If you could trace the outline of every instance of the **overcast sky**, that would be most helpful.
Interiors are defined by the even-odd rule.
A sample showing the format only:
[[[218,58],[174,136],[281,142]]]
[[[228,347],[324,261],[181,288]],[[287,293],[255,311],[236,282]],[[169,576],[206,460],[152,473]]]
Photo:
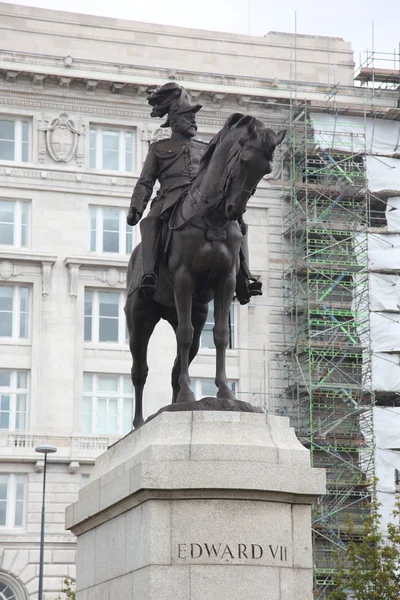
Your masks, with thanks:
[[[374,23],[374,43],[376,52],[397,53],[398,61],[400,48],[400,0],[266,0],[68,0],[21,0],[8,3],[62,10],[164,24],[262,36],[269,31],[294,32],[297,19],[297,33],[340,37],[352,42],[356,60],[358,64],[360,52],[372,48],[372,23]],[[393,59],[389,67],[393,68]]]

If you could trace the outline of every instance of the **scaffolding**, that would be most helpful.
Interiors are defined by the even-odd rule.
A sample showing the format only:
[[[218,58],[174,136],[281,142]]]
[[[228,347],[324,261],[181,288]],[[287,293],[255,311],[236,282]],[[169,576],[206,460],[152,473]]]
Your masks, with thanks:
[[[347,150],[338,151],[320,146],[316,140],[325,137],[315,120],[310,120],[308,103],[294,103],[290,122],[291,140],[290,154],[291,176],[291,189],[284,202],[283,234],[288,251],[284,269],[284,376],[287,399],[287,411],[301,441],[310,449],[313,467],[325,467],[327,475],[327,493],[313,510],[313,533],[315,576],[315,598],[327,599],[335,567],[331,551],[345,544],[346,536],[345,513],[353,514],[356,536],[370,497],[368,482],[373,474],[371,360],[368,291],[368,245],[369,205],[365,168],[365,136],[363,131],[349,136]]]

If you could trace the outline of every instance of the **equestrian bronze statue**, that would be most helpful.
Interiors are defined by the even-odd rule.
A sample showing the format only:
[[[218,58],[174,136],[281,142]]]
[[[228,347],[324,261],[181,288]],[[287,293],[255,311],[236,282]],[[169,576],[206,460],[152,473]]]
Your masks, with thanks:
[[[140,178],[134,189],[127,219],[129,225],[137,225],[151,196],[156,179],[161,185],[152,203],[148,216],[141,221],[142,242],[134,249],[128,265],[126,314],[133,364],[131,373],[135,394],[134,428],[143,424],[142,402],[143,392],[148,373],[147,350],[149,339],[157,323],[163,318],[170,323],[176,334],[178,351],[172,371],[173,402],[192,402],[196,399],[190,387],[189,365],[198,352],[201,333],[207,318],[209,302],[214,299],[215,324],[213,331],[216,354],[216,374],[217,398],[236,400],[227,382],[225,360],[229,336],[229,311],[234,296],[245,305],[252,295],[261,295],[261,285],[249,272],[246,227],[242,219],[248,201],[262,177],[270,172],[274,149],[284,140],[285,130],[276,134],[258,119],[237,113],[230,116],[221,130],[208,145],[194,139],[197,130],[195,115],[202,106],[193,105],[186,90],[173,82],[149,91],[149,104],[153,107],[152,116],[161,117],[169,115],[164,127],[171,127],[171,138],[151,144]]]

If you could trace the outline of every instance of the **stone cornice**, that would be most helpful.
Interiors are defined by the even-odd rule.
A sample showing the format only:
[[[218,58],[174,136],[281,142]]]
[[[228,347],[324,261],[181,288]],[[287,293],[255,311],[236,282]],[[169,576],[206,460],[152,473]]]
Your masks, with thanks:
[[[92,268],[95,267],[108,268],[112,267],[119,268],[127,268],[129,260],[129,256],[113,256],[104,254],[102,255],[94,255],[74,256],[70,256],[65,258],[64,262],[67,266],[72,265],[76,265],[80,267]]]
[[[51,265],[53,265],[57,259],[57,256],[51,255],[46,253],[42,253],[29,249],[26,250],[6,249],[0,246],[0,260],[6,260],[18,262],[41,264],[45,263]]]

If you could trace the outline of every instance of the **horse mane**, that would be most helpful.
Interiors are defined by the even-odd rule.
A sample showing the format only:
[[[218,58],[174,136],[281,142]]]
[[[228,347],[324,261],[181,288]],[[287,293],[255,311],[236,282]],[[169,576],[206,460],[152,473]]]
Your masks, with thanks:
[[[264,125],[261,121],[249,115],[244,115],[241,113],[235,113],[229,116],[221,130],[215,135],[209,143],[206,150],[201,159],[198,173],[196,179],[201,176],[204,171],[208,166],[219,143],[223,141],[227,134],[233,130],[237,130],[237,139],[238,141],[243,133],[242,130],[248,127],[252,121],[256,129],[262,128]]]

